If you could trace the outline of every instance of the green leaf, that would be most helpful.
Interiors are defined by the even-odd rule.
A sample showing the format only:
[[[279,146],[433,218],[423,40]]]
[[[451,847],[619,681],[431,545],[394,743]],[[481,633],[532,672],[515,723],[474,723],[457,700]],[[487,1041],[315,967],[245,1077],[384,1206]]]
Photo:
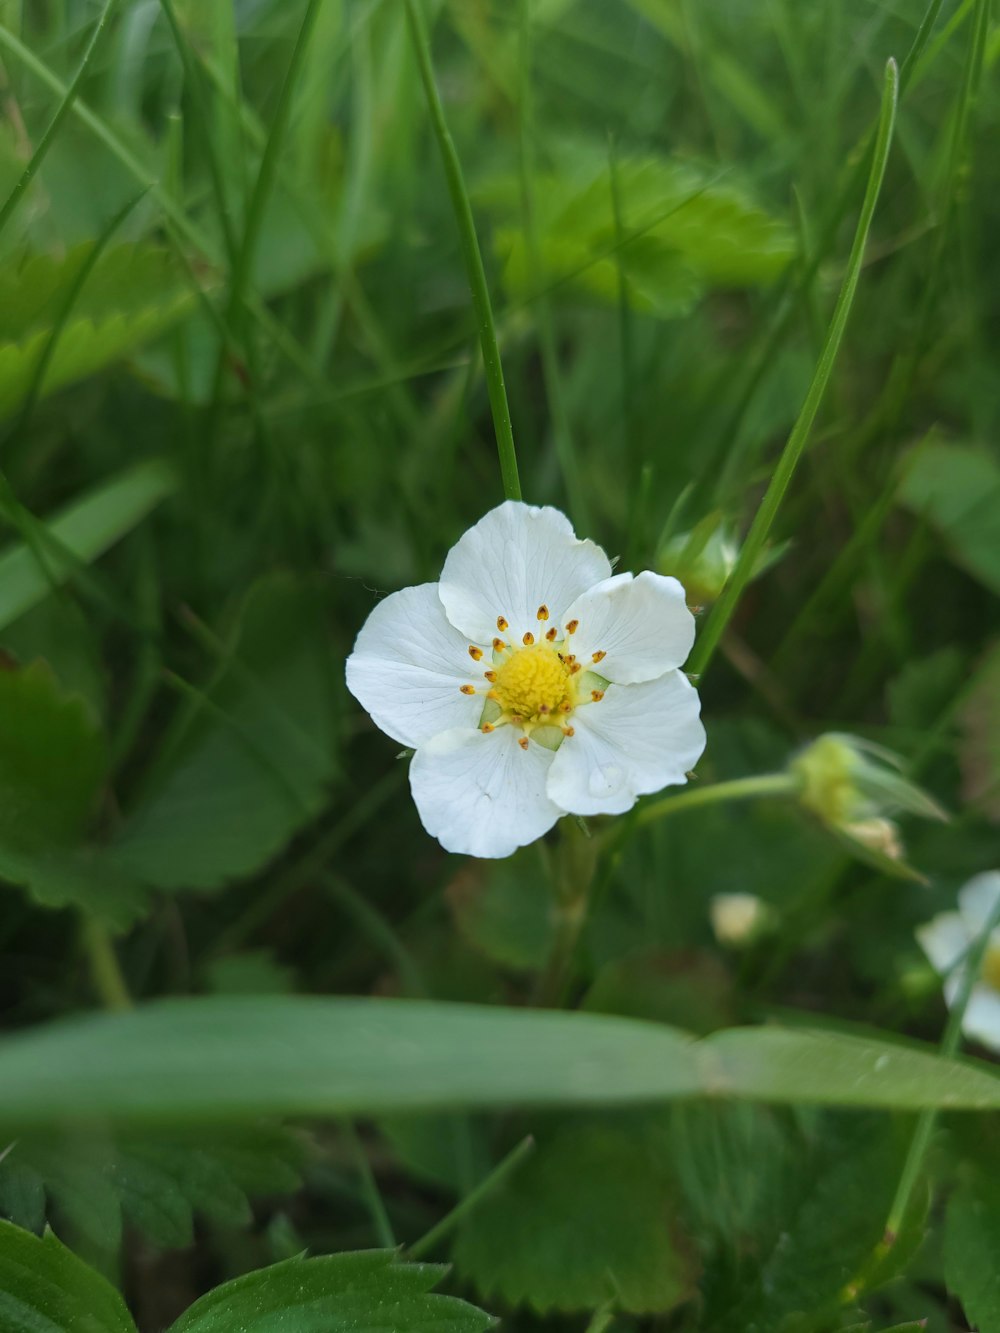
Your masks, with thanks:
[[[945,1277],[948,1288],[960,1301],[970,1323],[982,1333],[1000,1333],[1000,1267],[996,1261],[1000,1249],[1000,1201],[988,1178],[976,1177],[958,1189],[949,1202],[944,1231],[944,1255]]]
[[[103,734],[83,700],[62,694],[50,668],[38,661],[27,668],[0,670],[0,847],[29,852],[45,847],[71,845],[79,838],[94,807],[106,770],[107,756]]]
[[[45,569],[40,568],[36,555],[24,544],[19,544],[0,554],[0,629],[5,628],[71,578],[77,563],[90,564],[130,531],[177,486],[174,474],[162,461],[152,460],[124,470],[68,505],[47,524],[47,531],[64,552],[43,542]]]
[[[639,1125],[595,1121],[560,1126],[504,1184],[474,1211],[459,1235],[454,1255],[458,1267],[486,1298],[497,1297],[512,1305],[527,1304],[539,1312],[593,1310],[612,1298],[623,1310],[637,1314],[670,1310],[693,1295],[694,1264],[676,1226],[671,1187]]]
[[[445,1271],[440,1266],[399,1263],[395,1252],[369,1251],[306,1259],[293,1259],[251,1273],[224,1284],[200,1299],[171,1327],[168,1333],[270,1333],[280,1327],[282,1333],[382,1333],[392,1330],[433,1333],[446,1329],[456,1333],[479,1333],[495,1323],[489,1315],[456,1298],[430,1292]]]
[[[66,1240],[82,1239],[95,1251],[114,1251],[120,1242],[123,1219],[160,1248],[185,1247],[193,1243],[196,1212],[225,1227],[245,1227],[252,1221],[249,1194],[287,1194],[299,1189],[302,1146],[293,1134],[275,1125],[263,1124],[220,1133],[123,1135],[112,1141],[80,1135],[70,1139],[22,1135],[0,1163],[0,1212],[23,1227],[39,1231],[47,1217]]]
[[[40,1238],[9,1223],[0,1221],[0,1325],[6,1333],[136,1333],[136,1327],[120,1295],[107,1281],[61,1244],[51,1232]]]
[[[128,1013],[94,1016],[7,1038],[0,1045],[0,1123],[26,1128],[98,1117],[121,1121],[219,1119],[277,1114],[361,1114],[468,1107],[621,1105],[697,1095],[781,1102],[901,1108],[987,1109],[1000,1107],[1000,1077],[986,1063],[942,1059],[929,1049],[828,1032],[748,1028],[720,1033],[699,1042],[667,1026],[600,1015],[523,1010],[425,1001],[274,996],[209,998],[158,1002]]]
[[[112,924],[128,924],[142,910],[146,894],[132,879],[107,861],[101,850],[76,846],[93,811],[108,767],[105,738],[88,706],[77,696],[64,695],[46,664],[39,662],[22,669],[0,671],[0,877],[27,890],[39,904],[51,907],[80,905]]]
[[[59,335],[42,387],[45,394],[97,371],[152,338],[192,309],[196,299],[183,281],[169,250],[148,245],[124,244],[104,253],[88,276]],[[0,273],[0,416],[9,415],[24,397],[62,307],[91,249],[90,241],[59,257],[38,255]]]
[[[974,448],[958,445],[924,444],[914,454],[900,488],[899,497],[904,506],[925,517],[943,536],[954,561],[993,592],[1000,593],[1000,468],[991,456]]]
[[[925,657],[910,661],[890,683],[887,691],[890,717],[893,725],[921,732],[936,724],[950,705],[961,686],[967,667],[962,654],[954,646],[948,646]]]
[[[786,267],[795,249],[790,232],[729,185],[722,186],[686,165],[655,157],[621,159],[616,165],[615,183],[620,205],[621,233],[617,228],[608,162],[586,150],[567,163],[563,172],[538,178],[534,190],[539,230],[538,274],[534,273],[527,238],[516,227],[500,227],[495,246],[506,261],[504,280],[512,293],[526,297],[549,285],[565,286],[610,304],[617,303],[620,273],[632,307],[668,318],[688,310],[705,287],[744,287],[770,282]],[[502,211],[515,196],[511,183],[500,181],[484,193]]]
[[[192,718],[151,788],[130,812],[112,848],[115,864],[150,885],[169,889],[190,888],[209,889],[256,871],[282,849],[292,835],[320,811],[334,767],[329,651],[314,589],[287,576],[272,576],[258,582],[247,597],[234,650],[221,679]]]

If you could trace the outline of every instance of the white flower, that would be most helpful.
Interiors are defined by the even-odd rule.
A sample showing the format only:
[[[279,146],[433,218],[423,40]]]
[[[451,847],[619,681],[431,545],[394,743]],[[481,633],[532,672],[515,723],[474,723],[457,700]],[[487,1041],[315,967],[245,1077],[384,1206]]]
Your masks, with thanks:
[[[706,744],[697,693],[679,669],[694,643],[694,621],[677,580],[649,572],[613,576],[606,553],[591,541],[579,540],[560,511],[508,501],[485,515],[449,552],[439,581],[395,592],[376,606],[359,635],[346,669],[348,687],[384,732],[416,752],[410,766],[411,790],[424,827],[449,850],[488,858],[504,857],[541,836],[564,814],[621,814],[641,796],[684,781]]]
[[[918,941],[935,969],[944,980],[944,992],[947,1003],[952,1006],[962,985],[964,967],[959,965],[982,933],[1000,897],[1000,870],[979,875],[968,881],[958,894],[959,911],[940,914],[916,932]],[[1000,929],[993,929],[987,946],[980,975],[973,986],[963,1022],[964,1034],[1000,1053]]]

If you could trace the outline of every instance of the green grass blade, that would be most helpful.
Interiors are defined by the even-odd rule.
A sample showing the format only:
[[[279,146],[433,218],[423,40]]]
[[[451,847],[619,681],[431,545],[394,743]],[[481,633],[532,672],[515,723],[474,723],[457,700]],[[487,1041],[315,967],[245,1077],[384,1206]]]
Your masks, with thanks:
[[[229,1120],[270,1114],[337,1115],[539,1106],[607,1107],[703,1096],[789,1103],[910,1109],[945,1107],[956,1110],[1000,1108],[1000,1075],[984,1063],[943,1059],[931,1048],[829,1031],[773,1027],[730,1029],[700,1041],[665,1025],[603,1015],[412,1000],[324,997],[196,998],[159,1002],[127,1013],[61,1023],[0,1042],[0,1124],[11,1131],[102,1118],[133,1123]]]
[[[72,109],[80,87],[119,1],[107,0],[105,7],[98,19],[76,73],[64,93],[55,114],[40,139],[14,188],[0,209],[0,235],[4,229],[41,166],[63,122]]]
[[[697,676],[704,672],[755,568],[781,504],[810,436],[811,430],[825,393],[841,343],[860,275],[869,230],[883,181],[894,128],[899,76],[895,60],[887,62],[879,126],[868,184],[843,282],[810,388],[743,546],[736,566],[719,600],[714,607],[689,659],[688,670]]]
[[[520,500],[521,492],[511,421],[490,296],[470,202],[457,152],[447,125],[433,70],[428,34],[418,0],[406,0],[408,20],[434,131],[439,146],[458,227],[478,325],[489,398],[497,441],[504,494],[507,499]]]
[[[20,544],[0,554],[0,630],[6,627],[49,595],[54,583],[61,585],[71,578],[80,563],[89,564],[130,531],[157,505],[175,490],[177,484],[173,473],[161,460],[152,460],[127,469],[67,506],[47,527],[52,547],[46,551],[47,569],[43,571],[28,545]]]

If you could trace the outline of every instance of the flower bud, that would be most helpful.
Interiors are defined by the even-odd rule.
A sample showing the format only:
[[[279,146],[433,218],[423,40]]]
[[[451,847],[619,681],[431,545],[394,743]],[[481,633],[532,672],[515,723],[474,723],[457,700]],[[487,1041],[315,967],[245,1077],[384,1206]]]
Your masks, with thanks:
[[[717,512],[709,515],[690,531],[671,538],[660,551],[656,563],[660,573],[676,577],[685,589],[689,604],[702,607],[713,602],[719,597],[735,566],[739,550],[724,521]]]
[[[944,811],[929,795],[906,779],[900,771],[902,761],[891,751],[860,738],[834,732],[821,736],[791,761],[790,769],[801,781],[800,801],[828,826],[879,857],[899,862],[905,854],[897,827],[890,816],[903,812],[925,818],[946,819]]]
[[[710,902],[710,918],[717,941],[725,947],[740,948],[752,943],[767,927],[771,914],[769,906],[757,896],[749,893],[724,893],[714,895]]]

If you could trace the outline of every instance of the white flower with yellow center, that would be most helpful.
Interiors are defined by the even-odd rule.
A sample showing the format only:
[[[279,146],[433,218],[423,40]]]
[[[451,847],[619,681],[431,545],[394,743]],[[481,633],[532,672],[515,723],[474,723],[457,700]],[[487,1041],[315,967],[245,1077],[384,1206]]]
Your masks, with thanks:
[[[411,790],[424,827],[448,850],[488,858],[504,857],[542,835],[563,815],[623,814],[642,795],[682,782],[705,748],[697,693],[679,669],[694,643],[694,622],[678,580],[649,572],[614,575],[605,552],[592,542],[578,539],[560,511],[508,501],[485,515],[449,552],[439,582],[404,589],[380,601],[361,630],[346,669],[348,687],[384,733],[416,751],[410,766]]]
[[[951,1007],[962,985],[964,970],[963,961],[984,930],[1000,899],[1000,871],[993,871],[974,876],[958,893],[958,911],[939,914],[915,933],[920,944],[935,970],[943,978],[945,999]],[[980,974],[973,986],[962,1024],[965,1034],[1000,1053],[1000,928],[993,930],[987,945]]]

